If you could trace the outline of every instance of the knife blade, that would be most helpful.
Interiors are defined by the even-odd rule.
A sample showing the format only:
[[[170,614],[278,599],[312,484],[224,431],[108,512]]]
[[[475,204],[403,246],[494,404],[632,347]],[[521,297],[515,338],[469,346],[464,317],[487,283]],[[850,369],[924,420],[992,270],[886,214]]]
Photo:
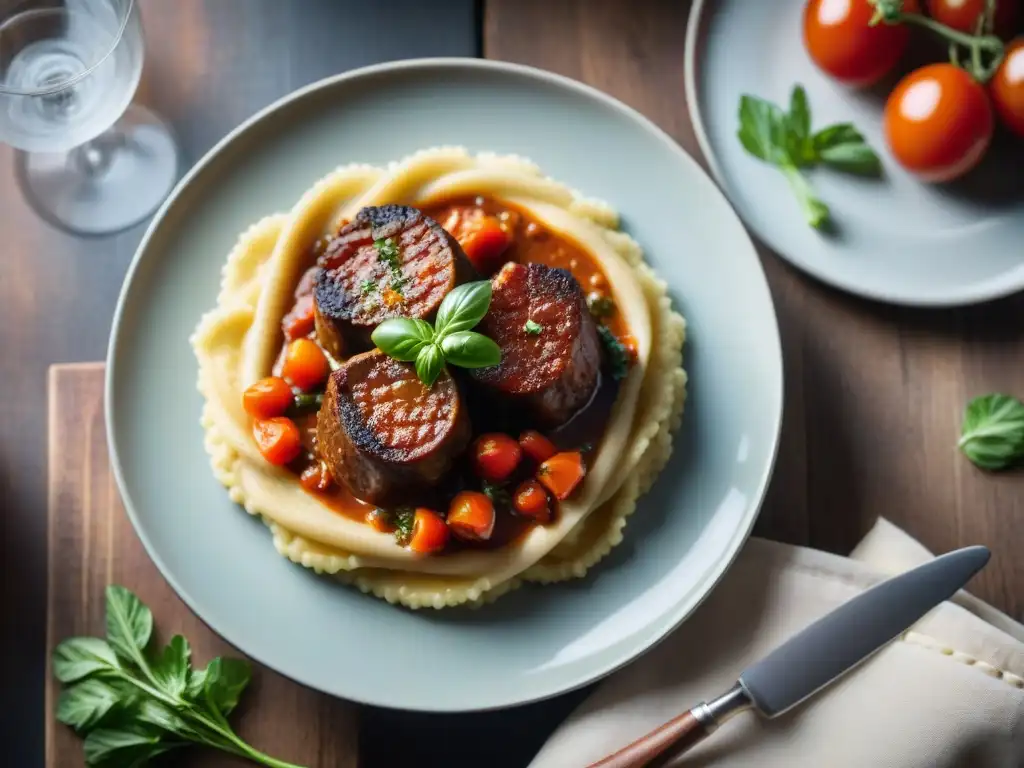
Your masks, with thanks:
[[[810,625],[765,656],[742,671],[736,684],[722,696],[700,704],[617,752],[593,764],[589,768],[639,768],[652,765],[653,760],[679,754],[702,740],[733,715],[750,709],[767,718],[773,718],[794,707],[855,667],[893,640],[930,610],[956,593],[988,562],[991,553],[985,546],[972,546],[948,553],[903,574],[887,580],[860,594]]]

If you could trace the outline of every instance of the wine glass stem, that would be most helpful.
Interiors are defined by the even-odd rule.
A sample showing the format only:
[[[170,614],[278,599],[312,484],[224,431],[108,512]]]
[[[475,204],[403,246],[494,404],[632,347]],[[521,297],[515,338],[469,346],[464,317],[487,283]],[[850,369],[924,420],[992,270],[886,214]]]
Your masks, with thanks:
[[[99,178],[106,174],[112,164],[116,152],[125,146],[126,138],[124,134],[115,127],[108,130],[99,136],[73,149],[70,154],[70,161],[79,172],[87,178],[92,179]]]

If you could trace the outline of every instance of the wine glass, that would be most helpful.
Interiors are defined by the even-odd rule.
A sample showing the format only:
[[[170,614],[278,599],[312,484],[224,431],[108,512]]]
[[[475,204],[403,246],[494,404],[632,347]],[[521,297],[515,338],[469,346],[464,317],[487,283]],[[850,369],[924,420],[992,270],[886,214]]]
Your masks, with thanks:
[[[50,223],[77,234],[96,235],[112,233],[138,223],[155,210],[177,179],[178,151],[167,125],[157,116],[138,106],[129,106],[139,82],[143,61],[143,37],[136,0],[0,0],[0,140],[17,149],[16,174],[23,193],[34,209]]]

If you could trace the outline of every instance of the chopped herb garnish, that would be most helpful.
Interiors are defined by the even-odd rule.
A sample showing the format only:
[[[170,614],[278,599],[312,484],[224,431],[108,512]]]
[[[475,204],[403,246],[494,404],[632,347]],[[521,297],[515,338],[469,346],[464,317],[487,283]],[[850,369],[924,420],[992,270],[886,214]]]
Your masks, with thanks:
[[[399,249],[397,244],[391,237],[374,240],[374,245],[378,252],[379,258],[392,268],[396,268],[399,257]]]
[[[482,485],[482,492],[490,499],[496,510],[508,509],[511,505],[511,498],[509,493],[505,487],[500,484],[484,481]]]
[[[618,381],[624,378],[628,373],[631,358],[625,347],[607,326],[601,325],[597,329],[606,354],[610,372],[613,379]]]
[[[293,403],[294,410],[303,411],[320,407],[324,397],[323,393],[302,393],[294,396]]]
[[[398,507],[390,513],[392,523],[395,529],[394,533],[397,543],[402,546],[407,545],[412,538],[415,513],[411,507]]]
[[[604,294],[592,293],[587,297],[587,302],[590,313],[596,318],[601,319],[609,317],[615,313],[616,307],[614,300]]]
[[[372,280],[367,279],[362,281],[360,288],[362,294],[368,294],[373,292],[376,288],[376,282]]]
[[[542,325],[532,320],[527,320],[524,324],[523,328],[526,333],[532,335],[539,335],[543,329]]]
[[[1002,470],[1024,462],[1024,403],[1012,396],[996,393],[972,399],[966,409],[958,447],[978,467],[991,471]]]

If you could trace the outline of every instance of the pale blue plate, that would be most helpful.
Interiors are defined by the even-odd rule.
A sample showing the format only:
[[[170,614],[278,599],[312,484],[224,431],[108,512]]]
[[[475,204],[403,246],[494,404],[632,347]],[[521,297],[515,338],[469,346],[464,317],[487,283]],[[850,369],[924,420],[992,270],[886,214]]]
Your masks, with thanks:
[[[180,595],[213,629],[257,660],[308,686],[357,701],[416,710],[448,711],[494,708],[548,697],[592,681],[638,656],[688,616],[723,574],[751,529],[771,472],[782,412],[782,373],[779,337],[769,292],[751,242],[728,203],[694,161],[651,123],[619,103],[581,84],[524,67],[473,60],[424,60],[363,69],[304,88],[259,114],[220,143],[183,181],[150,228],[135,258],[118,306],[108,359],[106,398],[113,467],[131,519],[153,560]],[[188,338],[201,314],[215,303],[221,266],[238,233],[265,214],[288,209],[313,182],[340,164],[356,161],[382,164],[418,149],[444,143],[529,156],[552,176],[618,207],[626,228],[641,242],[691,324],[685,362],[691,376],[690,398],[671,464],[631,518],[622,544],[584,579],[556,586],[524,588],[481,609],[409,612],[291,564],[275,552],[267,529],[234,505],[211,474],[198,421],[201,405]]]
[[[806,0],[694,0],[688,28],[685,61],[688,100],[700,145],[717,180],[750,229],[782,257],[829,285],[876,300],[906,305],[943,306],[971,304],[1024,290],[1024,189],[1019,169],[1024,168],[1024,141],[1002,140],[992,147],[981,166],[962,180],[944,187],[922,184],[903,171],[887,153],[882,131],[882,109],[891,81],[865,92],[844,88],[818,71],[802,46],[802,11]],[[740,94],[749,93],[786,105],[794,83],[803,83],[808,93],[815,128],[834,122],[854,122],[884,159],[885,180],[865,180],[824,170],[810,172],[810,181],[831,208],[839,232],[826,237],[806,224],[781,173],[747,154],[736,137]]]

